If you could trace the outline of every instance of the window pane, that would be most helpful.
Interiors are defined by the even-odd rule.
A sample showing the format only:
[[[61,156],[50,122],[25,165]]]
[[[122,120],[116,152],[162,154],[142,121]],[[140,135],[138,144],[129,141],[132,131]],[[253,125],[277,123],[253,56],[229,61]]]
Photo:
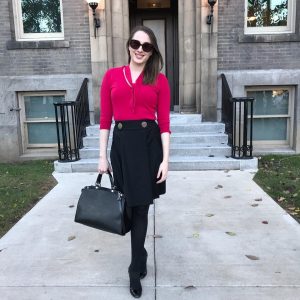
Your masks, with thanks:
[[[247,21],[247,27],[256,27],[277,26],[287,26],[288,10],[288,0],[248,0]]]
[[[247,94],[248,97],[252,97],[255,99],[254,104],[254,115],[287,115],[289,112],[289,90],[280,89],[273,90],[259,91],[248,91]]]
[[[57,144],[57,140],[56,123],[27,123],[28,135],[28,143],[31,144]]]
[[[261,119],[254,119],[253,122],[253,141],[258,141],[262,140],[269,141],[273,141],[271,140],[277,141],[281,140],[282,141],[286,141],[287,139],[287,118],[263,118]],[[249,125],[248,128],[250,127]]]
[[[53,103],[56,102],[60,103],[64,101],[64,96],[62,95],[60,96],[24,96],[25,108],[26,119],[41,118],[49,118],[54,119],[55,117],[55,111]]]
[[[22,14],[23,25],[24,29],[24,33],[49,33],[62,32],[61,19],[61,15],[60,0],[21,0]]]
[[[170,0],[137,0],[137,8],[140,9],[146,9],[153,8],[151,9],[160,8],[170,8],[171,2],[170,4]]]

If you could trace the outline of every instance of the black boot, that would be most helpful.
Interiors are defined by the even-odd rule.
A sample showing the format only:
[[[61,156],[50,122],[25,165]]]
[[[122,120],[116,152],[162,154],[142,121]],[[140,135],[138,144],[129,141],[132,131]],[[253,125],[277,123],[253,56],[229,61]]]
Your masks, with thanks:
[[[140,272],[132,271],[129,266],[128,270],[130,281],[130,292],[132,296],[136,298],[140,298],[142,294],[142,288],[140,280]]]
[[[144,254],[142,259],[141,266],[140,278],[142,279],[146,277],[147,273],[147,260],[148,254],[145,248],[144,249]]]

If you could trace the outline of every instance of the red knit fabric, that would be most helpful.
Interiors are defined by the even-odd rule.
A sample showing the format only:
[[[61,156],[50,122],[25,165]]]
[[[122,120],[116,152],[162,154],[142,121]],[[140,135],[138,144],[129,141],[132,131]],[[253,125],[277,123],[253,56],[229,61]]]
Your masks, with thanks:
[[[143,71],[134,83],[132,84],[131,73],[128,65],[120,67],[112,68],[107,71],[104,76],[102,82],[100,94],[101,104],[100,125],[100,129],[110,129],[112,118],[117,121],[126,120],[137,120],[144,119],[157,120],[161,133],[166,132],[171,133],[170,128],[170,90],[168,81],[165,75],[161,73],[158,76],[156,83],[153,85],[147,85],[143,84]]]

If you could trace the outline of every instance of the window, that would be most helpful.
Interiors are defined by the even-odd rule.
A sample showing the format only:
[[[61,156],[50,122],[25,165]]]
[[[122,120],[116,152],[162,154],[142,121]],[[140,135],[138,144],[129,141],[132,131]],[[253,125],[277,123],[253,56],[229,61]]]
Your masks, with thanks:
[[[245,21],[245,34],[266,34],[287,33],[291,33],[295,31],[295,24],[296,0],[246,0]]]
[[[62,8],[62,4],[61,0],[13,0],[14,15],[15,17],[16,40],[20,41],[25,40],[60,40],[64,39],[63,26]]]
[[[265,145],[272,144],[292,146],[292,142],[293,106],[293,90],[289,87],[273,87],[256,90],[255,88],[247,90],[247,97],[253,97],[255,100],[253,110],[253,141],[257,144]]]
[[[54,102],[62,103],[65,99],[64,94],[60,93],[45,94],[45,93],[34,94],[28,93],[21,93],[19,99],[21,111],[20,116],[21,120],[21,127],[23,143],[23,147],[24,151],[30,148],[42,148],[57,147],[57,134],[56,130]]]

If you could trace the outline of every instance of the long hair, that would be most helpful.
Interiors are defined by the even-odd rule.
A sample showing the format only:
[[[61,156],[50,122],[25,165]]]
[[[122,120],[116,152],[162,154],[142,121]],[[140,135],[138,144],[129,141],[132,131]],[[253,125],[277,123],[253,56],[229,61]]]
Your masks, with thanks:
[[[158,47],[157,42],[155,35],[152,30],[148,27],[144,26],[137,26],[133,28],[127,41],[126,46],[128,54],[128,62],[129,64],[131,60],[129,48],[129,43],[132,38],[137,31],[142,31],[146,33],[149,37],[150,41],[154,48],[152,54],[147,61],[145,66],[144,68],[144,72],[143,83],[146,84],[154,84],[160,71],[163,67],[163,59]]]

